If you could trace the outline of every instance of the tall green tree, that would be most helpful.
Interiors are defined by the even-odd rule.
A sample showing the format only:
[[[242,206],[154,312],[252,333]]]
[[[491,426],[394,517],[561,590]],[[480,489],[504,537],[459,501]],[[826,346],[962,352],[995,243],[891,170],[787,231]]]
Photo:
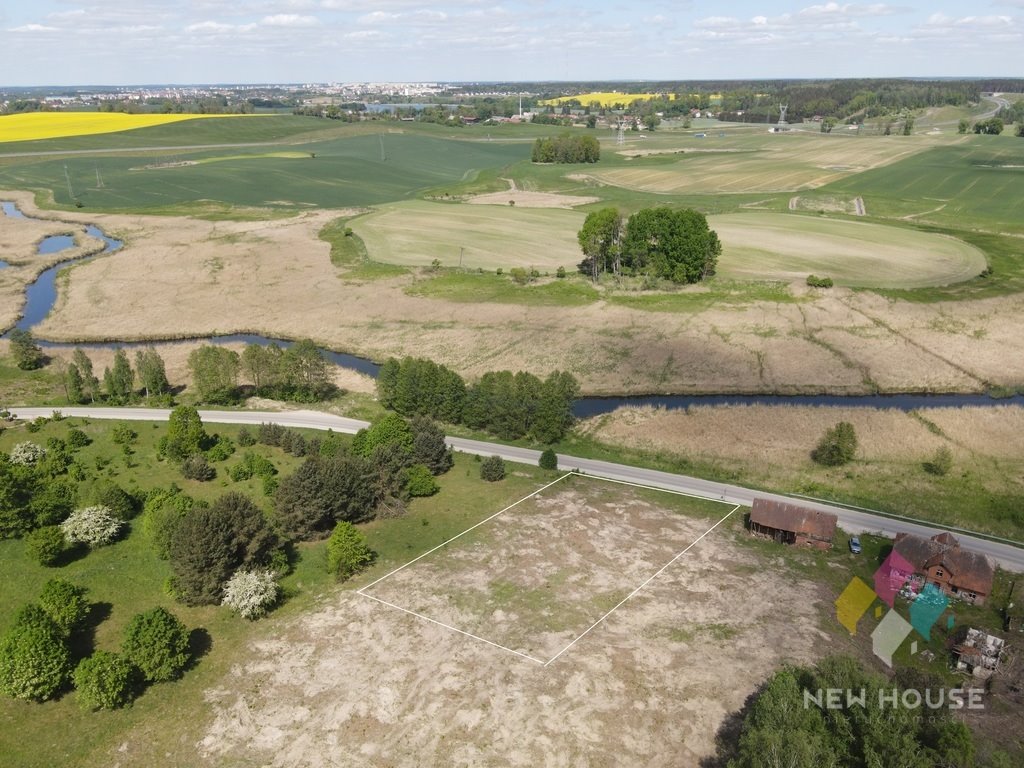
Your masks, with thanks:
[[[580,272],[590,275],[596,282],[600,273],[611,271],[618,275],[621,268],[621,247],[623,231],[623,223],[622,216],[616,208],[608,207],[588,214],[581,229],[578,233],[578,241],[585,257],[579,265]]]
[[[378,499],[373,468],[368,461],[358,456],[342,454],[332,457],[314,457],[306,460],[295,472],[280,483],[274,498],[275,515],[282,528],[289,536],[302,540],[322,537],[338,521],[358,522],[370,518]]]
[[[247,495],[236,492],[228,492],[208,507],[194,506],[173,527],[169,549],[169,560],[174,573],[174,588],[179,598],[188,605],[212,604],[220,602],[222,586],[239,567],[266,565],[278,543],[278,539],[264,514]]]
[[[252,381],[256,395],[262,395],[267,388],[274,388],[280,384],[283,352],[282,348],[276,343],[265,345],[250,343],[244,347],[240,361],[242,372]]]
[[[83,394],[87,395],[90,402],[95,402],[96,397],[99,393],[99,381],[94,372],[92,361],[81,348],[76,347],[73,352],[72,359],[72,364],[76,366],[81,374]]]
[[[296,399],[311,401],[322,399],[333,389],[327,362],[318,346],[311,339],[303,339],[293,344],[284,351],[282,365],[289,387]]]
[[[136,352],[136,373],[147,398],[153,395],[160,395],[169,391],[169,383],[167,379],[164,361],[155,348],[151,346]]]
[[[127,354],[124,349],[118,348],[114,353],[113,367],[104,370],[104,387],[108,396],[115,400],[124,400],[131,396],[133,389],[134,375]]]
[[[165,442],[161,445],[162,453],[174,461],[181,461],[190,456],[201,452],[208,438],[197,410],[191,406],[181,405],[173,409],[168,420],[168,430]]]
[[[22,370],[33,370],[41,367],[44,359],[42,351],[29,331],[16,327],[8,336],[11,354],[17,367]]]
[[[204,345],[190,352],[188,363],[196,390],[201,401],[213,403],[230,403],[236,399],[240,359],[238,353],[227,348],[214,345]]]
[[[77,365],[70,363],[67,367],[64,376],[64,384],[68,401],[74,404],[83,402],[85,398],[84,389],[84,380]]]
[[[715,232],[709,228],[705,216],[694,210],[662,208],[642,209],[631,216],[628,221],[622,247],[624,263],[636,271],[667,279],[676,283],[695,283],[714,274],[721,248],[721,244]]]

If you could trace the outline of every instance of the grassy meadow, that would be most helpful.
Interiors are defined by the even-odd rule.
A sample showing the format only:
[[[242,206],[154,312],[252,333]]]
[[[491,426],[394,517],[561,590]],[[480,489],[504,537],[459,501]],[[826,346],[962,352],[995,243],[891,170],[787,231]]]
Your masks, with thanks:
[[[585,215],[576,211],[487,205],[465,205],[417,200],[381,206],[369,214],[352,220],[350,227],[361,237],[371,258],[376,261],[413,266],[429,266],[435,258],[442,266],[487,269],[519,267],[553,270],[560,265],[571,270],[581,258],[576,233],[583,224]]]
[[[203,692],[227,675],[234,664],[245,658],[247,643],[262,637],[272,637],[290,620],[344,590],[366,584],[557,477],[536,468],[514,467],[502,483],[485,483],[479,479],[479,464],[470,457],[457,455],[455,468],[437,479],[443,490],[433,497],[413,501],[405,517],[367,523],[362,528],[378,558],[368,570],[348,584],[339,585],[326,573],[323,541],[297,546],[292,571],[281,581],[286,600],[265,619],[253,624],[218,606],[186,607],[167,595],[163,585],[171,573],[168,564],[155,556],[140,518],[133,519],[126,537],[58,568],[44,568],[26,556],[23,540],[0,540],[0,632],[4,631],[21,605],[32,600],[48,579],[60,576],[86,588],[93,607],[92,629],[76,652],[86,656],[93,648],[117,651],[125,625],[135,613],[160,605],[174,612],[192,631],[199,657],[180,681],[152,685],[130,708],[112,712],[82,712],[71,691],[51,702],[36,705],[0,697],[0,750],[4,764],[30,768],[72,764],[88,768],[111,765],[119,746],[132,734],[146,743],[148,752],[158,755],[177,749],[181,729],[165,727],[167,723],[203,723],[209,706]],[[130,458],[110,439],[117,422],[71,418],[49,423],[33,434],[20,427],[9,428],[0,435],[0,450],[9,451],[14,444],[26,440],[44,444],[48,437],[65,437],[71,426],[84,430],[94,441],[75,455],[91,469],[97,459],[110,461],[98,475],[133,492],[168,486],[173,481],[193,497],[211,500],[230,490],[243,490],[268,512],[271,504],[256,481],[231,482],[226,471],[246,449],[264,454],[285,477],[303,461],[274,448],[258,445],[238,451],[225,462],[217,462],[218,477],[206,484],[184,479],[170,463],[155,461],[155,446],[167,425],[147,422],[126,422],[138,435]],[[235,437],[239,428],[231,425],[207,425],[207,431]],[[308,436],[324,433],[303,431]]]

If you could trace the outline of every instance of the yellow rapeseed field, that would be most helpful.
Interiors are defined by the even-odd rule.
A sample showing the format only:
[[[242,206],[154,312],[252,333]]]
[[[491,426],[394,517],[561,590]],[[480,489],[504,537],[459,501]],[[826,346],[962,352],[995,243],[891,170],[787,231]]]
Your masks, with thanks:
[[[559,106],[564,103],[573,100],[577,100],[584,106],[597,102],[603,108],[612,106],[616,104],[624,104],[629,105],[636,101],[648,100],[661,97],[663,94],[649,93],[642,93],[593,92],[572,96],[566,96],[540,101],[539,104],[543,106]],[[675,94],[669,94],[669,99],[674,98]]]
[[[251,115],[171,114],[137,114],[86,112],[31,112],[0,117],[0,143],[36,140],[117,132],[160,125],[187,120],[215,117],[251,117]]]

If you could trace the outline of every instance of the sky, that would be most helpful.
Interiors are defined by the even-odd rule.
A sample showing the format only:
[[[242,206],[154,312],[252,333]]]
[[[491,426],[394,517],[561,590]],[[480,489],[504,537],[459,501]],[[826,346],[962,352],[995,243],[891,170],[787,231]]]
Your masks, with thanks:
[[[276,83],[564,80],[663,80],[816,77],[1024,76],[1024,0],[919,0],[853,3],[776,0],[587,0],[158,0],[0,0],[0,86],[97,84],[110,85],[173,83]]]

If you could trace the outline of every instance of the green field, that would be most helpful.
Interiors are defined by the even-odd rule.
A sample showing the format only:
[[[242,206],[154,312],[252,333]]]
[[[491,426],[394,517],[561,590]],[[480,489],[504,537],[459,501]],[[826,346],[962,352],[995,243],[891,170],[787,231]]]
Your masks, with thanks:
[[[823,194],[864,197],[868,215],[894,218],[905,217],[920,223],[930,223],[952,228],[1024,234],[1024,141],[1010,135],[997,136],[971,136],[958,145],[931,149],[882,168],[878,168],[831,184],[818,191]]]
[[[406,265],[428,266],[436,259],[444,266],[458,266],[488,269],[522,267],[553,270],[559,266],[571,269],[581,258],[576,235],[584,220],[584,214],[569,210],[458,204],[411,201],[383,206],[371,213],[353,220],[350,225],[365,244],[369,257],[376,261]]]
[[[409,198],[426,189],[464,181],[484,169],[499,168],[528,156],[528,146],[509,142],[452,140],[422,132],[367,132],[358,126],[347,133],[332,129],[330,139],[317,135],[296,145],[297,138],[285,145],[292,148],[269,152],[266,147],[219,149],[169,149],[150,152],[8,159],[0,163],[0,188],[50,190],[58,207],[71,208],[79,200],[87,211],[188,212],[188,207],[210,200],[231,206],[283,208],[297,211],[312,206],[331,208],[371,205]],[[202,141],[193,136],[181,136],[175,142]]]
[[[717,272],[726,279],[799,281],[809,274],[827,275],[840,285],[863,287],[910,288],[951,284],[975,278],[986,266],[985,256],[977,249],[953,238],[911,229],[857,221],[785,214],[745,213],[710,217],[709,224],[718,234],[724,246]]]

